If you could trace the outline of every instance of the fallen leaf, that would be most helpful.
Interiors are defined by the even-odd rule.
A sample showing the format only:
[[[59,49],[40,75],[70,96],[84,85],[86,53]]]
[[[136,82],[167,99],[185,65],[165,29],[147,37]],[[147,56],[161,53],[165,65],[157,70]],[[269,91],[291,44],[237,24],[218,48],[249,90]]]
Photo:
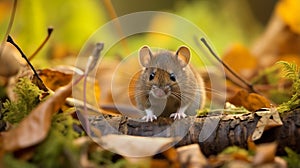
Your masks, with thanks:
[[[26,65],[26,64],[25,60],[21,57],[21,55],[16,48],[9,43],[4,43],[4,45],[0,45],[0,53],[2,50],[2,52],[0,56],[0,76],[9,77],[14,75],[18,73],[18,72],[22,66]]]
[[[175,148],[173,147],[163,152],[163,155],[170,161],[174,163],[178,162],[179,161],[178,158],[178,154]]]
[[[300,1],[298,0],[280,0],[277,5],[276,8],[276,12],[284,21],[294,32],[300,34]]]
[[[51,123],[52,115],[58,111],[60,107],[64,104],[66,98],[71,95],[72,91],[72,82],[65,86],[60,88],[50,97],[45,101],[41,103],[25,118],[20,122],[18,126],[6,132],[2,132],[0,138],[3,145],[1,148],[6,151],[14,151],[25,148],[29,147],[38,143],[45,139],[48,133]]]
[[[125,157],[145,157],[152,156],[170,147],[174,141],[174,139],[173,138],[151,137],[129,136],[131,135],[122,135],[108,134],[110,135],[102,136],[101,138],[100,145],[104,148],[111,151],[119,154]]]
[[[177,148],[178,156],[179,156],[179,160],[181,164],[182,167],[194,168],[198,168],[205,167],[208,165],[208,162],[204,155],[202,153],[198,144],[193,144],[189,145]]]
[[[53,69],[42,69],[44,70],[39,70],[38,73],[40,77],[46,86],[50,89],[54,91],[59,88],[59,87],[64,86],[69,83],[72,79],[73,73],[67,73]]]
[[[266,111],[257,111],[256,114],[261,117],[258,122],[254,131],[252,135],[252,139],[253,141],[258,139],[262,136],[263,132],[270,129],[275,127],[282,126],[283,124],[279,115],[278,111],[274,108],[273,107]]]
[[[257,145],[256,150],[255,157],[254,155],[253,162],[251,162],[255,165],[260,165],[265,163],[274,162],[275,154],[276,154],[277,144],[276,142],[271,142],[273,143],[268,143]]]
[[[249,93],[245,90],[244,89],[240,89],[240,90],[236,92],[236,94],[232,97],[228,98],[228,102],[229,102],[234,105],[238,107],[238,106],[242,106],[246,108],[247,110],[251,111],[255,111],[262,108],[270,107],[270,101],[266,98],[258,94],[254,93]]]
[[[153,168],[161,168],[170,167],[170,162],[169,164],[168,160],[162,159],[154,159],[152,160],[151,161],[151,166],[149,167]],[[143,165],[146,167],[147,167],[149,166]]]

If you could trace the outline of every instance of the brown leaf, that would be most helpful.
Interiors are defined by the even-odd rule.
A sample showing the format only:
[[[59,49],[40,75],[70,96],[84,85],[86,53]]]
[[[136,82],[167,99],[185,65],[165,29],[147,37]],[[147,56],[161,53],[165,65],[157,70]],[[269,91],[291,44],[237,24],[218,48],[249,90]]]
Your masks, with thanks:
[[[154,168],[161,168],[170,167],[170,164],[167,160],[163,159],[155,159],[151,160],[151,166],[149,167]],[[149,166],[144,165],[145,167],[145,168]]]
[[[174,140],[173,138],[151,137],[130,136],[128,135],[118,135],[110,134],[105,136],[101,137],[101,145],[103,148],[111,150],[123,156],[130,157],[145,157],[154,155],[160,152],[166,148],[171,146],[171,144]]]
[[[67,84],[72,80],[72,73],[68,73],[53,69],[42,69],[44,70],[39,70],[38,73],[40,77],[46,86],[50,89],[54,91],[58,88]]]
[[[240,89],[240,90],[236,92],[236,94],[232,97],[228,98],[228,102],[229,102],[234,105],[238,107],[238,106],[242,106],[246,108],[247,110],[251,111],[255,111],[262,108],[270,107],[270,101],[266,98],[258,94],[254,93],[249,93],[245,90],[244,89]]]
[[[12,129],[7,132],[2,132],[0,138],[2,142],[3,146],[1,148],[6,151],[14,151],[25,148],[29,147],[38,143],[45,139],[48,133],[51,123],[52,115],[58,111],[60,107],[64,104],[66,98],[71,95],[72,89],[72,82],[65,86],[60,88],[49,98],[44,102],[40,103],[25,119],[20,122],[18,126]]]
[[[177,149],[177,150],[179,157],[180,162],[182,166],[182,167],[195,168],[193,167],[197,168],[206,167],[208,163],[207,159],[205,157],[202,153],[198,144],[191,144],[193,145],[184,146]]]
[[[21,67],[22,66],[26,64],[20,53],[18,52],[16,48],[9,43],[5,43],[4,45],[0,45],[0,53],[2,49],[2,54],[0,57],[0,76],[9,77],[14,75],[17,74]]]
[[[282,126],[283,124],[279,115],[278,111],[274,108],[270,108],[270,111],[256,112],[257,115],[261,117],[258,122],[254,131],[252,135],[252,140],[256,140],[260,138],[262,136],[263,132],[270,129],[275,127]]]

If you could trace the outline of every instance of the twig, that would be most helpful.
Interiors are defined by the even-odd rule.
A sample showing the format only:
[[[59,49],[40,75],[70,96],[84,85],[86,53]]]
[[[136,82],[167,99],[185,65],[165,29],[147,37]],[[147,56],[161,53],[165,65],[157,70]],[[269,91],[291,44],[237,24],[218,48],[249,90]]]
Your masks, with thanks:
[[[85,112],[84,118],[86,127],[86,131],[88,135],[91,135],[90,126],[89,128],[88,121],[89,123],[88,119],[87,114],[88,116],[87,107],[87,100],[86,96],[87,80],[88,74],[94,69],[98,61],[100,56],[100,52],[103,50],[104,44],[102,43],[97,43],[95,48],[91,56],[89,56],[85,71],[84,76],[83,88],[83,92],[84,114]]]
[[[32,60],[36,55],[43,47],[45,45],[49,39],[53,31],[53,28],[51,27],[49,27],[47,31],[48,33],[47,37],[46,37],[42,43],[37,49],[28,59],[28,60]]]
[[[117,19],[118,17],[112,3],[111,4],[111,0],[105,0],[103,1],[106,8],[111,19],[116,19],[116,20],[115,24],[114,24],[118,32],[118,35],[121,37],[123,37],[124,33],[123,32],[122,27],[120,23]],[[129,53],[128,45],[126,41],[126,40],[122,38],[122,40],[120,41],[123,47],[127,53],[128,55]]]
[[[35,76],[42,82],[41,78],[39,76],[33,66],[28,59],[19,46],[15,43],[11,37],[11,36],[8,35],[7,39],[7,43],[8,42],[15,46],[22,56],[22,58],[23,58],[25,59],[27,63],[30,67],[34,73]]]
[[[7,38],[11,30],[14,20],[17,6],[17,0],[14,0],[14,2],[11,14],[9,23],[5,34],[3,39],[1,43],[0,50],[0,58],[1,58],[3,50],[4,50],[4,45]]]
[[[244,84],[251,90],[249,91],[255,92],[253,93],[257,93],[257,92],[254,88],[252,84],[251,84],[241,77],[228,66],[225,62],[220,59],[212,49],[204,38],[201,38],[201,40],[206,47],[207,47],[211,54],[215,57],[217,61],[223,65],[230,73]],[[233,81],[232,78],[231,81]],[[234,83],[238,84],[235,82],[234,82]]]

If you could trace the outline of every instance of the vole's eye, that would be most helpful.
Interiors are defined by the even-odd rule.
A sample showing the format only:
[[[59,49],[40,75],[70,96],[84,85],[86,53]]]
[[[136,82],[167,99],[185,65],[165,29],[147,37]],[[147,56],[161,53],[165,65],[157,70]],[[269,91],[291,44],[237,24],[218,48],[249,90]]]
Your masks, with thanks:
[[[150,81],[154,79],[155,75],[155,72],[152,72],[149,77],[149,79]]]
[[[170,74],[170,79],[175,82],[176,80],[175,74],[173,73]]]

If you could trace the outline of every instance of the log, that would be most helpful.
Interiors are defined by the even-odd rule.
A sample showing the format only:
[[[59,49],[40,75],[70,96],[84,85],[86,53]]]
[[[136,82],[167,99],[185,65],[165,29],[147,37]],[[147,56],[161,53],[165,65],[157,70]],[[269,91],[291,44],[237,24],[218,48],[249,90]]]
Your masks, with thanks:
[[[121,134],[152,137],[176,137],[178,140],[175,146],[182,146],[196,143],[200,145],[203,154],[207,156],[212,155],[216,155],[229,146],[235,145],[247,149],[247,144],[248,138],[252,136],[260,117],[254,113],[243,115],[214,115],[203,117],[187,117],[189,118],[174,121],[173,119],[160,117],[155,122],[146,122],[136,119],[132,119],[125,117],[99,116],[90,118],[90,124],[100,130],[102,135],[113,134]],[[272,128],[264,132],[261,138],[254,142],[257,144],[276,141],[278,142],[278,146],[277,155],[285,155],[284,147],[289,147],[298,153],[300,153],[300,109],[297,109],[290,112],[284,113],[280,115],[283,125],[278,127]]]

